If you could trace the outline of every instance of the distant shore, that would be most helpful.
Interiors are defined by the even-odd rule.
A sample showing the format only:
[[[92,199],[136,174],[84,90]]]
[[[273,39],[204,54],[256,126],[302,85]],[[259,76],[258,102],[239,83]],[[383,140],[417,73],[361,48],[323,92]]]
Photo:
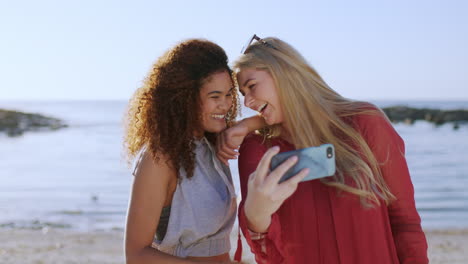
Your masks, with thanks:
[[[435,124],[436,125],[442,125],[446,123],[451,123],[454,129],[458,129],[463,124],[468,124],[468,109],[449,110],[445,110],[429,108],[417,108],[405,106],[396,106],[382,107],[382,109],[393,123],[403,122],[408,124],[412,124],[418,120],[424,120]],[[20,136],[27,132],[34,131],[42,131],[47,130],[52,131],[67,127],[66,122],[60,119],[35,113],[30,113],[4,109],[0,109],[0,134],[3,133],[10,137]]]
[[[0,228],[0,263],[89,263],[104,264],[117,263],[121,264],[125,263],[123,251],[124,247],[123,238],[124,234],[123,230],[105,231],[98,231],[90,233],[79,232],[66,229],[45,228],[41,230],[10,228]],[[464,264],[468,263],[468,229],[446,229],[442,230],[425,230],[429,246],[428,253],[431,264]],[[244,263],[253,263],[253,257],[244,243],[243,258]],[[231,243],[233,247],[237,246],[237,231],[235,228],[231,235]]]
[[[390,120],[395,123],[402,122],[409,124],[413,124],[416,120],[424,120],[428,122],[434,123],[436,125],[442,125],[446,123],[452,123],[454,129],[458,129],[460,125],[464,123],[468,123],[468,109],[449,110],[445,110],[426,108],[416,108],[405,106],[392,106],[382,108]]]
[[[12,137],[19,136],[29,131],[52,130],[57,130],[68,126],[65,122],[57,118],[49,117],[39,114],[22,112],[10,110],[0,109],[0,133],[6,133],[7,136]]]

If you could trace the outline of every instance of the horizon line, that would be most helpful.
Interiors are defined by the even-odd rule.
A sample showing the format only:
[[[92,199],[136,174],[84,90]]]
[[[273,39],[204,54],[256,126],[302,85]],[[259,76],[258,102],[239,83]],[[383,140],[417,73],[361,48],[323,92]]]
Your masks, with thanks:
[[[3,102],[7,103],[18,102],[95,102],[117,102],[128,101],[132,98],[111,98],[107,99],[103,98],[94,99],[86,98],[73,99],[69,98],[38,98],[20,99],[16,98],[6,99],[2,98],[4,99],[0,99],[0,103]],[[468,101],[468,97],[464,98],[347,98],[352,100],[373,101],[408,101],[433,102],[435,101],[440,102],[444,101],[445,102],[461,102]]]

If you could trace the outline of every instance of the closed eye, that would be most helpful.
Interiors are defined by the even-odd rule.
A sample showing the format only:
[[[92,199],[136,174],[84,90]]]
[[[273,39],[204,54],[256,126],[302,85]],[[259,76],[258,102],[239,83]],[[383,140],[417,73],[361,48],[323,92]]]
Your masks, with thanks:
[[[232,96],[235,91],[234,88],[231,88],[226,95],[227,96]]]
[[[251,90],[255,88],[256,83],[254,83],[247,86],[243,86],[245,87],[249,90]],[[245,98],[245,92],[244,92],[241,90],[239,90],[243,97],[244,96]]]

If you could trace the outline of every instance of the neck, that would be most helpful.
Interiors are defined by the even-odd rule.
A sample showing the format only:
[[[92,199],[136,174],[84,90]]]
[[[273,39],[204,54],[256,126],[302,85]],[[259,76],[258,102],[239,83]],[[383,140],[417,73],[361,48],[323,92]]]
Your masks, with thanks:
[[[200,131],[202,130],[198,131],[195,131],[194,134],[193,133],[195,139],[198,140],[202,139],[204,136],[204,131]]]
[[[290,143],[293,144],[293,142],[291,134],[289,131],[289,130],[286,126],[282,125],[281,128],[281,132],[280,139],[281,137],[284,141],[285,140]]]

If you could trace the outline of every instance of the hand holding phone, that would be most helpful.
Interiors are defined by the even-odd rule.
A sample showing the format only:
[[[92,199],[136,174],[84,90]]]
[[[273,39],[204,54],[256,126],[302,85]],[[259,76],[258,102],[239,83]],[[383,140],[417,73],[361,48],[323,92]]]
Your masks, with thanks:
[[[310,147],[277,154],[271,159],[270,169],[273,170],[290,157],[296,155],[298,158],[298,162],[290,169],[286,172],[280,180],[280,183],[290,178],[295,175],[304,168],[309,168],[311,172],[301,181],[307,181],[334,175],[336,170],[334,145],[330,144],[325,144],[315,147]]]
[[[261,233],[266,231],[271,222],[271,215],[278,210],[285,200],[293,194],[296,190],[299,182],[309,173],[309,169],[304,169],[287,181],[288,184],[278,184],[279,180],[283,177],[285,172],[294,166],[298,160],[297,157],[288,159],[281,164],[273,171],[269,171],[272,157],[279,153],[280,148],[276,146],[267,150],[258,164],[256,170],[250,174],[247,184],[248,191],[245,199],[244,208],[245,215],[247,219],[247,224],[250,230]]]

